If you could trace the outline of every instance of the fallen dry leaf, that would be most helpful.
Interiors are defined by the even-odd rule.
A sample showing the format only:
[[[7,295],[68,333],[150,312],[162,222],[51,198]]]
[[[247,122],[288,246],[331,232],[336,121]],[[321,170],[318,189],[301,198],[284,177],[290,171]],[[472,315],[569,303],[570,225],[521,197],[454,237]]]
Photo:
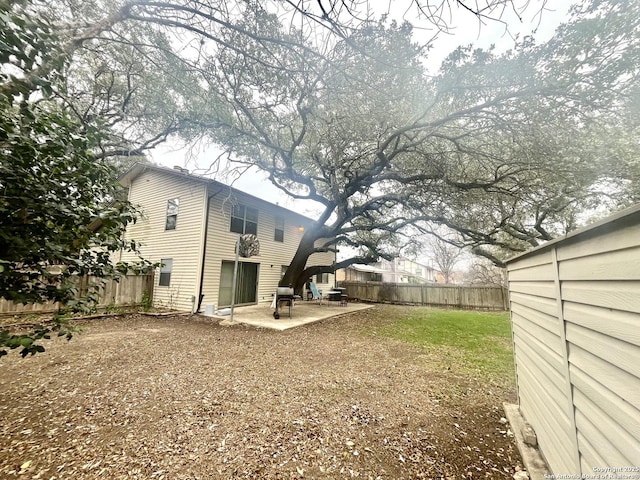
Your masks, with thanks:
[[[23,360],[14,352],[3,358],[0,374],[0,479],[24,478],[27,469],[31,477],[65,479],[267,479],[322,478],[403,479],[426,478],[511,478],[520,460],[513,439],[503,433],[501,402],[514,400],[513,386],[486,385],[474,378],[444,371],[437,353],[369,333],[410,312],[410,307],[379,306],[368,310],[281,332],[241,326],[223,327],[206,318],[173,316],[158,318],[134,315],[83,322],[84,333],[68,342],[56,338],[46,344],[47,352]]]

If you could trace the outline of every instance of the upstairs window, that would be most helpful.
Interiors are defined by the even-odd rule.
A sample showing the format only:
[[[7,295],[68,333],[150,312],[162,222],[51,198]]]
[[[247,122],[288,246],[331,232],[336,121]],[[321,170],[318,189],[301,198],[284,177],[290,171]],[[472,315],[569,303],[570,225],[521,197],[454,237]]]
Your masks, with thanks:
[[[276,216],[275,221],[275,227],[274,240],[278,242],[283,242],[284,240],[284,223],[285,225],[284,217],[280,216]]]
[[[178,197],[173,199],[169,199],[167,205],[167,210],[166,219],[165,230],[172,230],[176,229],[178,212],[179,208],[179,201]]]
[[[236,205],[232,207],[230,231],[241,234],[252,234],[257,235],[258,210],[254,208],[241,205]]]
[[[172,258],[166,258],[160,260],[162,265],[160,271],[159,286],[170,286],[170,282],[172,269]]]
[[[316,284],[328,284],[329,282],[329,274],[327,273],[316,274]]]

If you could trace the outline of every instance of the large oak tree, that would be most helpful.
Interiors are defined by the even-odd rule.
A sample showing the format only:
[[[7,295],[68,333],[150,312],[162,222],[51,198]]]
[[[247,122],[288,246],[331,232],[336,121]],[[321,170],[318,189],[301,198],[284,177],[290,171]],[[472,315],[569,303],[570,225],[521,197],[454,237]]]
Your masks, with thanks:
[[[51,2],[21,0],[0,2],[0,125],[0,297],[19,302],[59,301],[68,310],[86,309],[86,298],[76,302],[75,275],[90,275],[101,278],[149,265],[143,261],[136,265],[113,264],[112,253],[124,248],[135,249],[135,242],[123,243],[123,232],[128,222],[135,221],[135,208],[121,199],[113,179],[118,165],[126,164],[129,157],[139,157],[177,132],[188,138],[209,133],[201,128],[213,119],[223,129],[235,121],[225,95],[208,104],[191,101],[202,96],[209,98],[211,57],[229,50],[278,74],[282,80],[326,56],[323,44],[334,45],[330,37],[346,40],[358,26],[362,2],[317,2],[312,5],[287,1],[269,3],[268,12],[256,2],[181,1],[177,2],[134,1],[113,2],[62,0]],[[5,330],[0,331],[0,356],[7,351],[1,347],[22,348],[23,355],[44,350],[38,341],[56,330],[64,334],[61,309],[53,327],[37,327],[31,332],[12,336]],[[287,29],[278,19],[281,13],[291,22],[297,17],[312,30]],[[281,53],[288,48],[299,57],[292,63]],[[432,23],[439,14],[424,11]],[[312,32],[321,32],[314,42],[310,41]],[[231,76],[234,65],[224,65]],[[488,12],[474,12],[481,17]]]
[[[411,25],[354,14],[357,2],[226,2],[185,0],[170,2],[140,0],[116,2],[62,0],[46,3],[23,1],[3,5],[3,10],[24,18],[45,18],[58,35],[40,43],[32,60],[18,62],[6,51],[2,61],[19,70],[19,76],[4,76],[0,91],[6,98],[36,103],[42,93],[76,125],[80,139],[92,139],[88,147],[94,160],[143,152],[175,133],[190,141],[203,137],[215,143],[241,166],[254,165],[267,172],[272,183],[293,198],[312,200],[321,208],[315,227],[307,230],[283,282],[299,286],[312,274],[393,254],[415,234],[437,234],[445,226],[460,233],[460,243],[498,263],[507,252],[520,251],[576,226],[582,213],[607,198],[613,208],[637,197],[638,37],[639,7],[616,0],[583,3],[549,42],[540,46],[526,38],[506,54],[461,47],[452,53],[436,76],[429,76],[424,68],[429,59],[428,46],[414,42]],[[316,252],[331,250],[343,245],[353,247],[357,254],[338,263],[305,269],[306,260]],[[30,25],[14,19],[12,30],[19,33]]]
[[[451,54],[436,77],[427,76],[423,67],[429,54],[411,40],[411,25],[380,22],[370,24],[336,43],[321,56],[307,50],[276,47],[247,56],[233,48],[223,48],[205,60],[207,95],[201,97],[202,129],[233,154],[237,161],[263,169],[276,186],[292,198],[316,201],[322,211],[314,228],[307,230],[282,284],[301,285],[310,275],[392,254],[415,234],[437,234],[444,227],[458,232],[461,244],[499,264],[508,253],[522,251],[576,227],[583,213],[603,203],[613,209],[637,199],[637,134],[638,20],[620,2],[598,2],[574,8],[572,21],[561,27],[549,42],[539,46],[528,38],[506,54],[461,47]],[[337,264],[305,268],[308,257],[317,252],[335,249],[339,244],[353,247],[359,253]],[[277,31],[277,21],[259,23],[264,31]],[[262,11],[245,20],[255,26]],[[217,105],[214,116],[206,105]],[[223,39],[232,45],[234,34]]]

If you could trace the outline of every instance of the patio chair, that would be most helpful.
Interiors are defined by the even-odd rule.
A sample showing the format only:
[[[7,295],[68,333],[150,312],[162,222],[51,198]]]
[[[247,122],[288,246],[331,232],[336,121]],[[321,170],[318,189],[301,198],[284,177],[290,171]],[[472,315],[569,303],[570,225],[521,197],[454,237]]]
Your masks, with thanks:
[[[322,302],[322,294],[317,288],[317,284],[316,286],[315,282],[309,282],[309,287],[312,293],[312,300],[318,300],[318,301],[321,306]]]

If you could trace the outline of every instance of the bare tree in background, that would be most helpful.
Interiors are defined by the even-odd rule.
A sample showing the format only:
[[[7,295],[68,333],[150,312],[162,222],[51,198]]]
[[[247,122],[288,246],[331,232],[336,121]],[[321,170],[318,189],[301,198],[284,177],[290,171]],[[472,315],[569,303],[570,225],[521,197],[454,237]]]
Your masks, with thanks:
[[[435,236],[428,239],[426,243],[430,251],[430,257],[444,277],[444,281],[447,285],[451,282],[455,267],[461,259],[464,252],[460,247],[455,244],[455,240],[451,237],[451,239],[445,235]]]
[[[285,4],[291,7],[298,17],[325,27],[344,38],[355,28],[359,28],[364,23],[377,20],[380,15],[387,15],[400,12],[399,19],[411,22],[417,28],[429,30],[434,32],[431,40],[440,33],[450,33],[451,23],[454,18],[466,15],[475,17],[479,28],[491,22],[497,22],[503,24],[506,34],[510,34],[509,25],[505,18],[509,13],[521,21],[526,10],[540,21],[547,7],[548,0],[534,2],[527,0],[486,0],[481,2],[464,0],[385,0],[284,0]]]
[[[467,278],[469,282],[473,284],[501,286],[506,289],[507,285],[507,273],[506,268],[497,266],[486,259],[480,257],[476,257],[470,267],[467,273]]]

